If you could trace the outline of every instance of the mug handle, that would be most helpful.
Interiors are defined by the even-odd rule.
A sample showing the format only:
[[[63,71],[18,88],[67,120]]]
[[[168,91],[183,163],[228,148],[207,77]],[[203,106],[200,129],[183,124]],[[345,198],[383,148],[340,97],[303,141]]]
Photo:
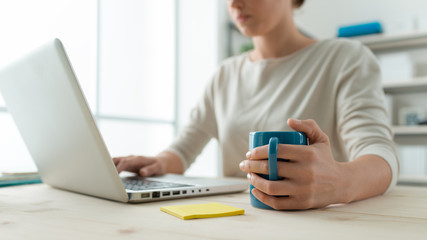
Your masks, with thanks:
[[[269,176],[269,180],[272,181],[277,181],[278,179],[277,160],[277,154],[278,142],[278,138],[276,137],[271,137],[269,141],[268,160]]]

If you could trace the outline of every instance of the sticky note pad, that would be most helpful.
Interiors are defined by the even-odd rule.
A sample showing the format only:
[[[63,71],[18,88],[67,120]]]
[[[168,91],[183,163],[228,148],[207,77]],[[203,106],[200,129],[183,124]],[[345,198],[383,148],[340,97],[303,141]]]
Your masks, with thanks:
[[[244,209],[238,208],[217,203],[208,203],[204,204],[181,205],[161,207],[160,210],[167,213],[182,219],[185,220],[197,218],[205,218],[222,217],[227,216],[240,215],[244,214]]]

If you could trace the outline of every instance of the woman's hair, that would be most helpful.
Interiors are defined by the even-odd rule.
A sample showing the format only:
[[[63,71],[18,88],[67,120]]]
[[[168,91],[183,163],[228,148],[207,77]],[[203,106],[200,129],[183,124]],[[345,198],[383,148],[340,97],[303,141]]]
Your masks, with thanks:
[[[298,8],[302,6],[305,0],[292,0],[292,3],[294,8]]]

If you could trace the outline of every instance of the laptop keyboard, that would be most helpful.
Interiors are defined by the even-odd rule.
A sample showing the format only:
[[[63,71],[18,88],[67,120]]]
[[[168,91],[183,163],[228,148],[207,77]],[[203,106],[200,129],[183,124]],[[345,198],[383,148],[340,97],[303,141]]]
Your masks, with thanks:
[[[195,185],[193,185],[181,184],[177,183],[148,180],[141,177],[126,177],[128,178],[123,178],[122,181],[126,189],[133,190],[144,190],[159,189],[172,188],[187,187],[191,187]]]

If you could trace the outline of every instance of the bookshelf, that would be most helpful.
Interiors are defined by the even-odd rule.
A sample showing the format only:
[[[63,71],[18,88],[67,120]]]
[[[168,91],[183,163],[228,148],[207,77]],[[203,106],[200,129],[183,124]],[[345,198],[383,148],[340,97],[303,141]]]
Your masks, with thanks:
[[[396,34],[391,35],[383,34],[354,38],[360,41],[371,50],[378,58],[381,64],[381,58],[388,55],[392,56],[398,54],[404,54],[410,61],[411,67],[409,72],[413,75],[400,80],[393,79],[383,79],[383,88],[388,100],[389,110],[391,113],[391,121],[394,134],[394,139],[399,150],[401,173],[398,181],[400,184],[421,185],[427,186],[427,125],[406,125],[402,124],[402,119],[404,119],[403,108],[412,108],[427,112],[427,71],[427,60],[423,60],[427,50],[427,32],[412,32],[414,33]],[[406,66],[395,65],[398,70]],[[382,68],[383,73],[388,70]],[[387,76],[393,75],[389,73]],[[397,69],[390,69],[394,71]]]
[[[410,93],[427,92],[427,77],[417,77],[412,79],[400,82],[396,82],[388,83],[383,84],[384,91],[386,94],[401,93]]]
[[[421,31],[423,32],[418,32],[399,34],[381,34],[371,35],[360,37],[354,38],[360,41],[365,45],[375,52],[381,51],[400,50],[406,50],[410,48],[422,48],[427,46],[427,32]]]
[[[427,137],[427,126],[393,126],[393,130],[395,135],[400,136],[409,136],[407,137],[416,136],[421,136],[426,135]]]

